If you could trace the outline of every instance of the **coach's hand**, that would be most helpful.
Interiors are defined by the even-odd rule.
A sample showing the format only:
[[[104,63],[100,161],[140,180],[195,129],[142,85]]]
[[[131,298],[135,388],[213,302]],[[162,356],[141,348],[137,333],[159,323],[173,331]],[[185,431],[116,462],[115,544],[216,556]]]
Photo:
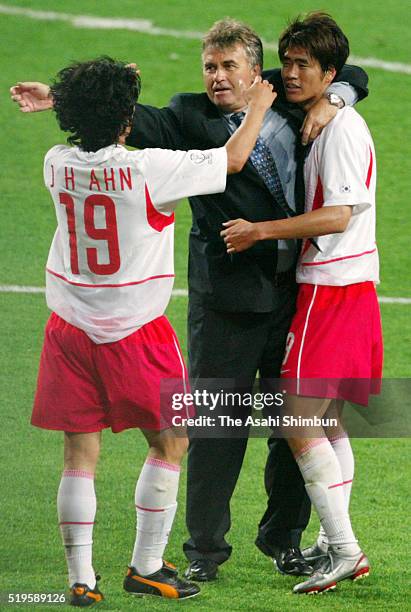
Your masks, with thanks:
[[[234,220],[231,220],[222,224],[226,228],[219,233],[223,237],[229,254],[243,251],[249,248],[255,244],[259,238],[258,231],[258,224],[249,222],[242,219],[238,219]]]
[[[326,98],[322,98],[313,105],[306,115],[300,131],[302,134],[302,144],[306,145],[311,142],[320,134],[322,130],[336,115],[338,111],[337,107],[330,104]]]
[[[38,82],[18,82],[16,85],[10,88],[11,99],[19,105],[21,112],[27,113],[48,110],[53,107],[53,100],[50,94],[50,88],[48,85]]]

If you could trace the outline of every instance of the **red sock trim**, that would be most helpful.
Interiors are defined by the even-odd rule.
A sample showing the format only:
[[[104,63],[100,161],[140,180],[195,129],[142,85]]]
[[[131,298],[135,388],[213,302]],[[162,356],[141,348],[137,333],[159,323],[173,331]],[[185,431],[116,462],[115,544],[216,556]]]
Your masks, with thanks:
[[[328,438],[330,443],[333,444],[333,442],[335,442],[339,440],[342,440],[348,438],[348,435],[346,434],[340,434],[338,435],[333,436],[329,438]]]
[[[328,486],[328,489],[337,488],[335,487],[343,486],[352,482],[353,482],[353,479],[350,480]]]
[[[143,511],[154,512],[163,512],[166,510],[164,509],[155,509],[142,507],[136,504],[136,508]]]
[[[151,465],[155,467],[163,469],[167,469],[171,471],[180,472],[180,466],[175,464],[171,464],[165,461],[161,460],[151,457],[150,457],[146,459],[146,464]]]
[[[63,477],[77,477],[81,478],[94,479],[94,473],[89,472],[84,470],[79,470],[69,469],[63,471]]]

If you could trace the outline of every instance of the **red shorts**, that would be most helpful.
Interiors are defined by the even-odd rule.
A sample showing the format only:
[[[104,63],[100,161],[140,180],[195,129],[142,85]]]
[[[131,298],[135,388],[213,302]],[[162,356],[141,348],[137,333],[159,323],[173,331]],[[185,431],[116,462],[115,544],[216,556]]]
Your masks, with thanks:
[[[189,392],[186,369],[175,332],[165,316],[159,317],[120,341],[102,344],[96,344],[81,330],[68,323],[53,312],[47,324],[39,371],[37,388],[31,421],[33,425],[47,429],[87,433],[96,432],[109,427],[116,433],[128,428],[152,429],[157,431],[170,427],[172,423],[172,393]],[[162,382],[166,383],[165,391]]]
[[[381,385],[383,354],[383,346],[380,313],[374,282],[365,282],[346,286],[325,286],[306,284],[300,284],[296,310],[287,340],[285,355],[280,376],[287,380],[287,391],[302,396],[343,399],[364,405],[368,405],[368,395],[379,393]]]

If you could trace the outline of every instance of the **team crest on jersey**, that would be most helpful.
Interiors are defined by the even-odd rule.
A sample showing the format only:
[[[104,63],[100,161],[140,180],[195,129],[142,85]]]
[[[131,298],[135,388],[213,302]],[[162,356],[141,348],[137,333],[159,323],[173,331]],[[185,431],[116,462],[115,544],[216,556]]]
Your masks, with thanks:
[[[343,193],[351,193],[351,186],[345,184],[340,187],[340,192]]]
[[[190,156],[190,160],[196,165],[201,164],[205,162],[208,162],[208,164],[212,164],[212,159],[213,157],[212,152],[193,151]]]

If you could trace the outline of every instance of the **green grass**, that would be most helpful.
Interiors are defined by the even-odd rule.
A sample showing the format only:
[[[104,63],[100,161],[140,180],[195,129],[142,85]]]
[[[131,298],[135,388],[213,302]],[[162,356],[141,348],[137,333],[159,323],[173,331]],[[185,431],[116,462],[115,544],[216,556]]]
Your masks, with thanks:
[[[405,476],[409,471],[409,441],[404,439],[390,440],[353,440],[358,466],[352,504],[352,519],[363,546],[369,553],[375,571],[365,583],[340,585],[338,593],[313,600],[309,598],[294,599],[289,592],[296,581],[274,573],[271,562],[260,554],[253,544],[257,521],[263,511],[265,501],[262,483],[262,476],[266,452],[264,439],[251,439],[245,463],[232,503],[233,526],[229,538],[234,547],[232,559],[221,570],[220,580],[203,588],[201,598],[190,603],[203,611],[225,610],[306,610],[334,608],[338,610],[395,608],[406,597],[408,580],[404,574],[408,552],[403,540],[408,516],[408,484]],[[62,462],[62,434],[32,429],[29,424],[31,405],[43,328],[48,314],[41,295],[30,296],[1,294],[5,337],[2,346],[2,386],[4,390],[2,416],[6,432],[0,450],[3,490],[2,524],[5,528],[0,545],[2,592],[61,592],[66,588],[65,566],[56,521],[55,499]],[[137,603],[122,593],[121,580],[132,549],[134,534],[133,489],[145,452],[145,446],[138,432],[128,431],[116,436],[104,432],[102,456],[97,476],[98,512],[95,533],[95,566],[104,578],[103,586],[108,599],[100,608],[110,610],[132,609]],[[186,564],[180,545],[186,537],[184,522],[185,477],[183,473],[179,499],[180,509],[166,556],[182,567]],[[170,303],[169,314],[181,338],[185,338],[185,299],[176,298]],[[160,610],[167,602],[144,600],[144,609]],[[305,536],[308,544],[316,534],[317,522],[314,516]],[[395,349],[396,338],[389,334],[386,342],[389,353]]]
[[[137,60],[143,71],[142,101],[163,106],[176,91],[201,91],[199,41],[180,38],[158,37],[125,31],[77,29],[64,22],[45,22],[0,14],[3,64],[0,79],[4,102],[0,107],[3,155],[1,183],[2,242],[0,284],[44,285],[44,265],[55,224],[54,210],[42,182],[42,160],[49,147],[64,140],[51,113],[23,116],[6,100],[8,87],[17,80],[34,79],[47,80],[72,59],[86,59],[105,53],[124,60]],[[200,611],[275,610],[387,610],[406,606],[409,584],[407,551],[409,440],[353,440],[358,467],[352,502],[353,524],[374,567],[373,575],[361,584],[342,584],[335,594],[314,599],[293,597],[290,592],[295,580],[275,575],[271,563],[253,545],[257,524],[265,505],[262,476],[266,453],[264,439],[251,439],[245,463],[232,503],[232,529],[228,538],[235,548],[231,561],[222,567],[220,581],[203,587],[201,597],[185,604]],[[0,592],[60,592],[66,588],[66,570],[56,520],[55,498],[62,464],[61,434],[32,429],[29,420],[44,326],[48,314],[42,295],[0,294],[3,333],[0,354],[2,441],[0,445],[0,467],[2,474],[2,503],[0,553]],[[369,124],[376,143],[378,162],[378,240],[381,258],[381,295],[411,296],[409,277],[409,146],[406,134],[410,132],[409,76],[369,69],[371,97],[358,107]],[[173,602],[132,600],[122,593],[121,580],[131,552],[134,536],[133,488],[145,454],[145,445],[139,432],[126,432],[115,437],[106,431],[97,479],[98,513],[95,531],[95,566],[104,578],[102,587],[107,597],[100,610],[167,609]],[[297,12],[320,7],[316,1],[301,0],[296,8],[281,0],[272,6],[261,0],[236,6],[220,0],[191,1],[188,8],[187,0],[139,2],[132,0],[98,2],[42,0],[8,0],[6,4],[68,13],[150,19],[159,27],[205,31],[212,21],[230,13],[251,23],[266,40],[275,40],[287,17]],[[358,56],[375,56],[382,60],[410,62],[410,32],[403,3],[393,0],[327,2],[327,7],[350,36],[352,52]],[[385,377],[409,377],[411,372],[410,325],[410,306],[386,304],[382,308],[385,342]],[[186,287],[187,232],[190,214],[186,202],[178,209],[176,233],[176,287]],[[183,568],[186,563],[180,546],[186,535],[184,520],[184,475],[180,493],[180,509],[166,556]],[[186,351],[186,298],[174,298],[167,311]],[[314,516],[303,541],[310,543],[316,532],[317,522]],[[273,51],[266,53],[266,67],[277,64]]]

